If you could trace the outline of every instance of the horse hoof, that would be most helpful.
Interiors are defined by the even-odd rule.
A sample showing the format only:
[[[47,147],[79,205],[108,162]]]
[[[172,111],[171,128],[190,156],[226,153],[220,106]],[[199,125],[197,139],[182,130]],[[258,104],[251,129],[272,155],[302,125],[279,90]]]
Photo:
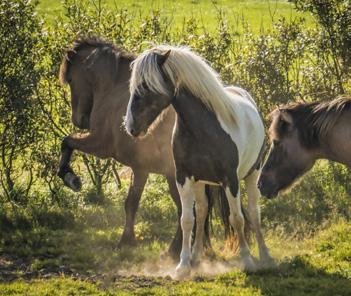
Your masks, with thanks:
[[[191,268],[190,265],[183,265],[179,264],[176,269],[176,279],[181,280],[186,278],[190,276],[191,272]]]
[[[64,178],[64,182],[67,186],[73,190],[73,191],[78,192],[81,190],[82,185],[81,181],[79,177],[70,172],[69,172],[65,174]]]

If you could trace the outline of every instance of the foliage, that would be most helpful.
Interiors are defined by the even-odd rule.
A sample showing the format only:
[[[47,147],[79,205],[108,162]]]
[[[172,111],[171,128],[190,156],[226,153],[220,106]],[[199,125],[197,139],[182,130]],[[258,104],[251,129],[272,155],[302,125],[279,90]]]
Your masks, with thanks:
[[[262,27],[259,34],[254,34],[249,25],[243,20],[240,30],[228,22],[225,12],[217,7],[217,27],[209,29],[198,19],[192,16],[184,20],[182,29],[176,32],[171,30],[172,20],[159,10],[152,10],[149,15],[131,15],[126,9],[110,10],[99,1],[92,5],[84,1],[64,0],[64,14],[51,24],[42,27],[34,14],[34,6],[25,1],[18,1],[27,9],[21,18],[13,3],[9,0],[2,3],[5,14],[1,33],[3,37],[14,20],[27,22],[28,28],[16,33],[20,37],[36,50],[26,50],[21,56],[8,54],[8,59],[16,57],[19,62],[29,64],[21,69],[20,74],[5,70],[14,67],[2,60],[1,69],[6,75],[8,83],[14,83],[13,78],[22,80],[21,87],[15,91],[23,90],[21,105],[8,105],[13,109],[2,116],[2,123],[10,126],[12,133],[17,133],[18,140],[2,146],[19,152],[11,163],[11,172],[15,174],[21,173],[30,177],[35,186],[21,194],[27,196],[29,216],[37,212],[31,205],[47,210],[57,204],[64,209],[75,203],[79,208],[79,202],[88,203],[121,202],[122,198],[116,201],[110,193],[116,189],[114,180],[116,164],[109,160],[103,161],[84,155],[73,161],[76,170],[88,185],[82,193],[75,197],[66,190],[56,175],[62,137],[74,131],[70,123],[70,106],[68,89],[59,85],[57,76],[64,51],[71,45],[76,37],[98,35],[111,40],[131,51],[137,53],[150,46],[150,42],[160,43],[165,42],[189,45],[208,60],[220,73],[226,83],[239,85],[247,89],[257,101],[265,119],[275,105],[298,99],[309,100],[329,98],[348,89],[346,70],[341,81],[334,74],[333,65],[328,62],[333,53],[332,43],[320,43],[328,28],[321,13],[311,1],[309,5],[296,1],[296,8],[312,12],[317,18],[316,27],[306,28],[306,22],[300,18],[291,19],[279,18],[267,31]],[[275,201],[263,203],[264,225],[270,229],[280,228],[286,234],[296,234],[300,236],[322,224],[327,220],[341,215],[348,218],[350,203],[347,198],[350,191],[347,186],[349,179],[348,171],[340,166],[324,165],[316,167],[294,191]],[[169,238],[174,225],[162,226],[156,221],[161,214],[167,221],[173,221],[175,216],[174,206],[167,198],[159,198],[167,192],[162,177],[153,180],[147,192],[148,199],[142,204],[151,210],[142,215],[138,233],[144,233],[140,238],[150,239],[158,236],[157,230],[161,230],[162,236]],[[327,13],[340,23],[331,34],[338,39],[336,52],[341,65],[346,64],[342,49],[347,42],[347,32],[341,30],[340,24],[348,22],[343,1]],[[1,200],[5,208],[7,203],[18,198],[4,194]],[[18,99],[9,100],[5,92],[1,97],[4,106],[10,102],[18,102]],[[9,125],[10,116],[17,118],[18,125]],[[5,193],[9,192],[7,184],[3,182],[1,187]],[[2,165],[2,176],[6,176],[7,165]],[[23,178],[17,180],[17,187],[24,186]],[[326,186],[327,178],[334,180],[334,185]],[[15,39],[15,29],[8,37]],[[23,151],[21,144],[29,146]],[[22,212],[16,208],[18,215]],[[12,21],[11,14],[16,16]],[[24,34],[29,30],[32,34]]]
[[[344,85],[349,79],[349,72],[351,65],[351,13],[351,5],[350,1],[336,0],[310,0],[306,1],[298,0],[294,0],[297,10],[310,12],[315,18],[319,26],[314,33],[314,47],[317,51],[316,64],[316,70],[319,70],[324,77],[324,83],[332,84],[328,87],[333,91],[328,93],[319,93],[327,96],[341,94],[348,92]]]
[[[0,132],[1,136],[0,143],[0,164],[0,177],[2,193],[11,201],[18,201],[22,192],[29,192],[35,173],[32,168],[32,156],[31,149],[34,149],[36,140],[41,135],[38,131],[37,109],[33,108],[36,94],[36,87],[41,74],[41,70],[36,63],[42,53],[41,40],[41,26],[35,15],[34,6],[28,1],[2,1],[0,5],[0,33],[2,46],[0,52]],[[22,172],[24,168],[28,173],[28,184],[22,181],[16,188],[16,180],[23,176]]]

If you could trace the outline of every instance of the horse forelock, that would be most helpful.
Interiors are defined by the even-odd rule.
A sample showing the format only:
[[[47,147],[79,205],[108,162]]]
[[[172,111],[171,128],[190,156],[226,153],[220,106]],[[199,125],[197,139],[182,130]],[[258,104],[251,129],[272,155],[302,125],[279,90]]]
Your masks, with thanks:
[[[141,95],[145,92],[145,85],[152,91],[160,94],[169,95],[169,90],[168,90],[162,73],[157,61],[157,52],[152,49],[145,51],[134,60],[131,65],[132,71],[130,82],[130,91],[131,93],[135,92]]]
[[[145,51],[133,62],[132,69],[132,74],[130,84],[130,91],[140,93],[145,92],[144,83],[151,90],[160,94],[170,95],[170,91],[167,86],[164,80],[164,74],[174,86],[174,92],[184,89],[188,91],[198,99],[202,101],[208,109],[214,112],[218,118],[222,120],[229,126],[236,124],[236,112],[240,112],[235,107],[235,101],[232,94],[226,91],[222,82],[219,77],[218,73],[213,69],[209,65],[204,59],[194,53],[187,47],[181,47],[165,45],[161,45]],[[157,54],[165,53],[170,50],[170,54],[162,66],[162,71],[157,61]]]

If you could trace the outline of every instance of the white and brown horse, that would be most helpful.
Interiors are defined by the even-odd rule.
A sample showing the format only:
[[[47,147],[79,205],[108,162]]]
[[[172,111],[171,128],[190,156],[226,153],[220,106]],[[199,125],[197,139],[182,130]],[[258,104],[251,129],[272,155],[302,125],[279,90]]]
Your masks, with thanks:
[[[249,94],[243,89],[232,87],[225,88],[214,70],[200,57],[186,47],[158,46],[141,54],[133,63],[130,90],[131,94],[125,121],[127,132],[135,137],[146,134],[149,128],[168,106],[173,105],[177,115],[173,133],[172,146],[176,169],[176,180],[182,203],[182,214],[181,223],[183,234],[183,244],[177,273],[180,277],[188,275],[191,270],[191,260],[195,261],[201,257],[203,252],[202,239],[207,208],[207,201],[205,197],[205,184],[212,184],[220,186],[225,190],[230,209],[229,221],[238,234],[240,253],[245,270],[251,270],[256,268],[244,235],[244,219],[241,207],[240,190],[240,180],[245,179],[249,201],[249,219],[254,229],[259,246],[261,261],[272,262],[261,232],[258,200],[260,196],[257,186],[257,181],[260,171],[261,153],[264,142],[264,126],[255,103]],[[194,220],[193,205],[195,201],[197,219],[195,243],[191,251],[191,236]]]

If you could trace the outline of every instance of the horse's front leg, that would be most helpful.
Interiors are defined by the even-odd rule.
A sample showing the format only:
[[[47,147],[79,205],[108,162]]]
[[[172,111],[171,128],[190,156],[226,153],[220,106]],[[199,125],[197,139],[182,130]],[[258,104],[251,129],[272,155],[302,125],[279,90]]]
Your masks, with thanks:
[[[258,203],[261,195],[257,185],[257,182],[259,177],[260,171],[256,170],[245,179],[245,184],[247,189],[248,197],[248,204],[249,216],[250,222],[254,230],[259,249],[259,253],[261,262],[264,267],[270,267],[275,266],[275,260],[270,256],[269,251],[265,243],[263,235],[261,229],[261,221],[259,205]]]
[[[231,185],[231,188],[227,187],[225,189],[226,194],[230,210],[229,221],[232,226],[238,234],[240,255],[242,262],[244,270],[249,271],[255,271],[257,268],[254,262],[249,249],[248,244],[245,237],[244,230],[244,224],[245,222],[241,207],[239,180],[235,180],[235,185]]]
[[[180,256],[180,261],[176,269],[177,277],[179,278],[183,278],[190,275],[191,267],[191,235],[193,227],[194,221],[193,204],[194,206],[194,192],[193,190],[194,186],[194,182],[187,178],[186,177],[184,185],[177,182],[177,185],[181,200],[182,208],[181,224],[183,237],[182,248]]]
[[[133,173],[131,177],[131,181],[127,198],[125,202],[125,217],[126,215],[125,225],[121,239],[118,245],[120,247],[127,245],[135,245],[136,243],[135,235],[134,230],[135,218],[136,214],[144,187],[147,180],[148,174],[147,172],[137,170],[133,170]]]
[[[86,153],[93,154],[96,150],[98,146],[98,142],[96,138],[90,134],[74,135],[67,136],[62,140],[61,147],[61,157],[59,167],[58,176],[63,180],[65,185],[75,191],[79,191],[81,188],[81,182],[79,177],[75,174],[70,166],[71,157],[74,150],[78,150]]]

